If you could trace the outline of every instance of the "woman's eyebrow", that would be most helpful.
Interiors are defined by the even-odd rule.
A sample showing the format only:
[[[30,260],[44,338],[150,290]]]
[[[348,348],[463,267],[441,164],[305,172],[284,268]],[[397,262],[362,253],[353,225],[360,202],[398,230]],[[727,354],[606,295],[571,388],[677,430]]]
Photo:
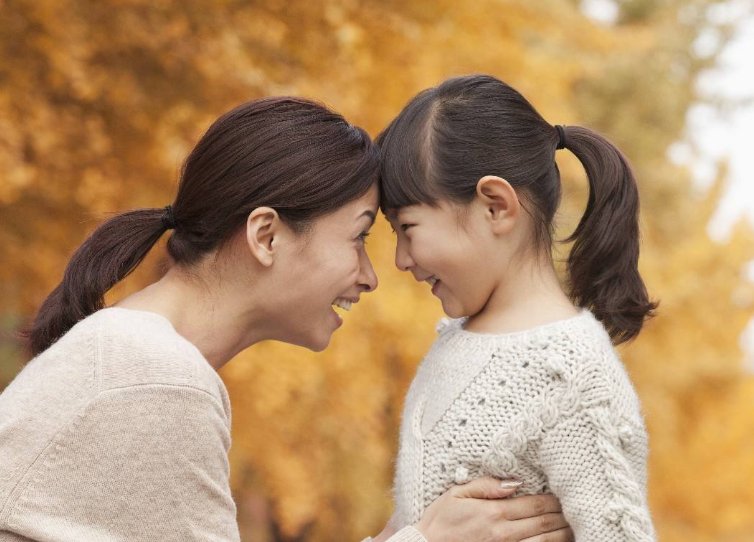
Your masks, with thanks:
[[[360,214],[358,218],[359,219],[365,216],[370,219],[370,226],[373,225],[376,219],[376,215],[374,211],[370,210],[367,210]]]

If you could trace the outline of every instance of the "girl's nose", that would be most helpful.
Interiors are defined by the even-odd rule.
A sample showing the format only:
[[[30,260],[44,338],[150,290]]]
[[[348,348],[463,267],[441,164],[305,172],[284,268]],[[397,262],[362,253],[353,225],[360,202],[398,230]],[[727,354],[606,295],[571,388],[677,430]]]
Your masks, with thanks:
[[[415,264],[409,253],[406,243],[399,238],[397,242],[396,248],[395,259],[395,264],[398,269],[402,271],[407,271],[411,269]]]

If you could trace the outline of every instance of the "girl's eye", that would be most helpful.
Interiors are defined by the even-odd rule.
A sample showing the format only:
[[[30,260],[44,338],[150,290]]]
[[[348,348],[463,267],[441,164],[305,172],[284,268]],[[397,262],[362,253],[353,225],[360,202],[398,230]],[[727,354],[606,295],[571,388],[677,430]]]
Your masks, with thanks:
[[[368,236],[369,238],[370,232],[365,231],[358,235],[357,240],[361,242],[362,243],[366,244],[366,240]]]
[[[405,223],[407,224],[399,224],[398,226],[398,230],[399,228],[401,232],[405,232],[410,228],[414,226],[415,226],[415,224],[411,224]],[[391,225],[391,231],[394,235],[395,234],[397,233],[395,228]]]

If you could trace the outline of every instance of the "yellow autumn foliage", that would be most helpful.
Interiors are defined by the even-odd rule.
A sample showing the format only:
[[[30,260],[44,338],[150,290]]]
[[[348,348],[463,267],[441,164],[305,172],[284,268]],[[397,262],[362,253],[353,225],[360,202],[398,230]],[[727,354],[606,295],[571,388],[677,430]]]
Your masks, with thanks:
[[[723,189],[722,180],[707,194],[694,190],[689,172],[668,162],[666,149],[682,135],[685,115],[694,98],[694,77],[714,59],[694,58],[691,45],[707,23],[704,15],[715,0],[621,0],[619,20],[610,26],[587,19],[576,0],[383,1],[355,0],[230,0],[152,1],[2,0],[0,4],[0,238],[4,256],[0,271],[0,386],[9,381],[25,359],[13,335],[59,279],[70,252],[106,214],[134,207],[161,207],[170,201],[182,159],[212,118],[238,102],[269,94],[300,94],[320,99],[375,135],[413,94],[453,74],[489,72],[517,87],[551,122],[587,124],[606,134],[630,156],[640,182],[644,239],[641,267],[652,295],[661,300],[657,318],[622,353],[641,396],[651,437],[650,494],[654,518],[663,542],[751,541],[754,536],[754,378],[742,369],[741,332],[754,314],[754,291],[741,270],[754,255],[752,227],[741,223],[725,242],[712,242],[705,230]],[[321,354],[265,342],[244,352],[222,370],[233,402],[232,478],[244,540],[355,540],[381,529],[390,512],[390,487],[402,399],[416,365],[432,340],[440,309],[422,286],[393,269],[393,238],[380,218],[368,246],[380,278],[380,288],[352,309],[327,351]],[[566,237],[578,220],[585,201],[585,184],[579,164],[567,155],[558,158],[564,178],[564,202],[558,218],[558,237]],[[166,261],[159,246],[136,274],[112,294],[114,298],[157,277]]]

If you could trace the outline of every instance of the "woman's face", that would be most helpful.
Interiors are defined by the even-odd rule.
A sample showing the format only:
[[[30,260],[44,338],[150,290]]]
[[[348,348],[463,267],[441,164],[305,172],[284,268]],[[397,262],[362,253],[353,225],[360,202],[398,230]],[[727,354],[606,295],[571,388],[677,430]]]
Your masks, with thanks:
[[[357,302],[362,293],[374,290],[377,286],[377,278],[365,248],[365,241],[378,211],[378,190],[374,185],[365,195],[314,221],[312,230],[299,234],[294,252],[289,255],[283,288],[284,307],[288,313],[285,317],[286,336],[282,340],[320,352],[328,345],[333,332],[341,326],[343,321],[333,307],[338,306],[349,310],[351,304]]]

